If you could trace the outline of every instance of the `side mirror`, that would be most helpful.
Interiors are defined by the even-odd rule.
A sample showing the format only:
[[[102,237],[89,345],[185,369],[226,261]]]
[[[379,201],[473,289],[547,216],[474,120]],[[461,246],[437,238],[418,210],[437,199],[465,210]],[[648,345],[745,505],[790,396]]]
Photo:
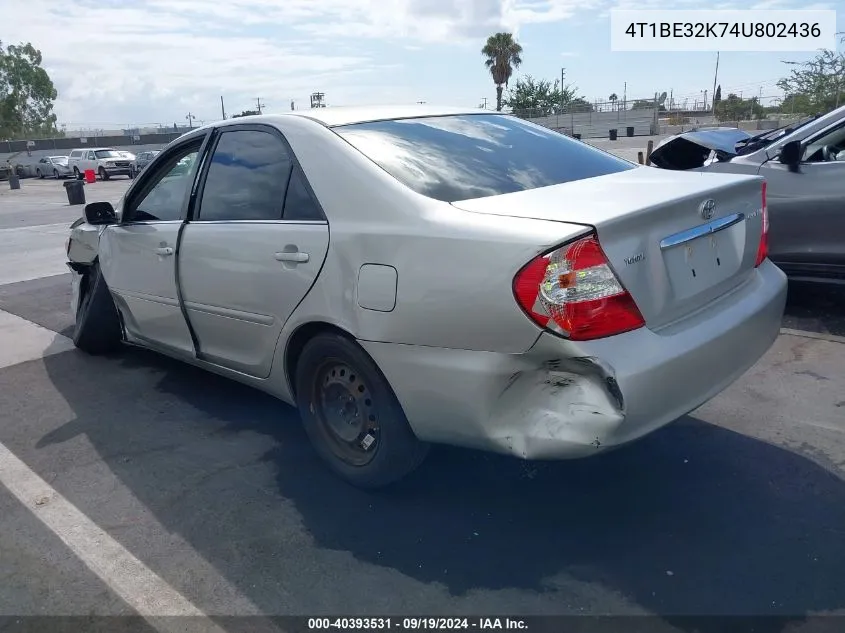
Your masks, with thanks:
[[[117,223],[117,217],[114,209],[111,203],[107,202],[94,202],[86,205],[84,211],[85,221],[92,225],[104,225]]]
[[[802,151],[801,142],[796,140],[787,143],[782,147],[778,158],[780,163],[787,165],[791,171],[798,171],[798,167],[800,163]]]

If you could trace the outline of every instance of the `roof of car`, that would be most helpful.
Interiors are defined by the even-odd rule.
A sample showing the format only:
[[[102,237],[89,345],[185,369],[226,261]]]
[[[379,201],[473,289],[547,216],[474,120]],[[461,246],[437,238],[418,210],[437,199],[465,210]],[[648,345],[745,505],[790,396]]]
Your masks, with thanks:
[[[268,118],[278,116],[295,116],[307,118],[320,122],[328,127],[360,123],[395,119],[468,114],[497,114],[496,112],[475,108],[463,108],[420,105],[350,106],[318,108],[279,113],[270,113],[262,115],[255,115],[243,118],[244,122],[261,118]],[[225,123],[236,123],[242,119],[230,119]]]

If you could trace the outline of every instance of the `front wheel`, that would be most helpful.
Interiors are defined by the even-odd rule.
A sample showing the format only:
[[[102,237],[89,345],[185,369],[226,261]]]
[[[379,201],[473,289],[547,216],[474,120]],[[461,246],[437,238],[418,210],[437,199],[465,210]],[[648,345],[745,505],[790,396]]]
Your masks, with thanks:
[[[396,482],[417,468],[426,456],[429,447],[416,438],[398,401],[389,384],[372,359],[354,341],[337,334],[321,334],[308,341],[296,365],[296,391],[298,408],[311,442],[320,456],[332,470],[353,485],[363,488],[380,488]]]
[[[58,171],[54,169],[53,174],[54,179],[58,180],[59,178],[59,173]]]
[[[122,331],[116,307],[98,264],[94,263],[84,275],[80,281],[79,298],[76,314],[76,320],[72,339],[75,346],[92,355],[104,354],[115,350],[120,344],[122,337]]]
[[[36,172],[37,178],[42,179],[44,178],[44,176],[39,168]]]
[[[98,170],[101,181],[105,181],[109,179],[109,175],[103,167],[99,167],[99,170]]]

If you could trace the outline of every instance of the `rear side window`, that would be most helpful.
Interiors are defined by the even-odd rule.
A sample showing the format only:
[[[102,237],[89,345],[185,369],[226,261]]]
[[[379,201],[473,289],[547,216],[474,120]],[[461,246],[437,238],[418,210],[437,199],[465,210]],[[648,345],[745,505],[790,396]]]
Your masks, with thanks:
[[[309,191],[305,181],[305,177],[300,167],[296,166],[293,170],[287,189],[284,211],[284,219],[292,221],[320,221],[325,219],[324,215]]]
[[[207,174],[199,210],[199,220],[204,221],[241,220],[258,220],[269,221],[281,219],[287,185],[292,165],[292,160],[283,141],[272,133],[253,130],[236,130],[222,133],[215,148]]]
[[[498,195],[564,183],[634,169],[635,165],[561,134],[510,116],[470,114],[373,122],[334,127],[334,131],[382,168],[411,189],[428,197],[447,202]]]

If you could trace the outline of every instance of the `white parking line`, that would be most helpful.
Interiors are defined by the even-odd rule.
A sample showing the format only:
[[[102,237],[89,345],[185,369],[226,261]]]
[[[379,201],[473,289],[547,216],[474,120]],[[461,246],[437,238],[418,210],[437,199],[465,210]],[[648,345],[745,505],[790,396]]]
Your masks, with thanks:
[[[20,363],[38,359],[55,354],[71,350],[74,346],[71,340],[48,329],[17,316],[0,310],[0,369]]]
[[[0,443],[0,482],[45,525],[73,551],[79,559],[128,604],[158,630],[166,633],[192,630],[225,633],[198,608],[147,567],[42,479],[7,448]],[[192,616],[191,620],[171,619],[166,616]]]

